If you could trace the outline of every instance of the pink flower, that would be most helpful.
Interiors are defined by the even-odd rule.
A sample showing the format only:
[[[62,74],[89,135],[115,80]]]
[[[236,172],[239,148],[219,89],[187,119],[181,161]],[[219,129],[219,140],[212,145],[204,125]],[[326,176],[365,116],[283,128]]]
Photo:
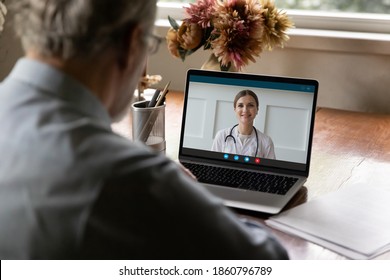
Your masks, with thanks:
[[[211,24],[215,8],[215,4],[216,0],[199,0],[194,4],[190,4],[190,6],[186,8],[184,8],[186,13],[189,16],[183,20],[192,23],[197,24],[203,28],[204,29],[211,27]]]
[[[213,52],[218,58],[222,66],[228,66],[232,64],[239,70],[250,61],[255,62],[255,57],[260,55],[262,51],[262,41],[264,28],[263,25],[262,8],[259,2],[255,0],[228,0],[220,3],[219,1],[215,13],[214,32],[216,39],[212,41],[211,45]]]
[[[264,49],[271,49],[276,46],[282,47],[289,38],[286,33],[288,29],[293,27],[293,24],[284,12],[279,11],[275,6],[273,0],[197,0],[195,4],[190,4],[189,7],[185,8],[186,16],[180,25],[173,19],[168,17],[172,28],[167,36],[168,47],[170,51],[174,56],[179,57],[183,60],[188,56],[203,46],[204,49],[210,49],[218,60],[222,69],[229,69],[232,65],[238,70],[247,65],[250,61],[255,62],[255,58],[259,56]]]

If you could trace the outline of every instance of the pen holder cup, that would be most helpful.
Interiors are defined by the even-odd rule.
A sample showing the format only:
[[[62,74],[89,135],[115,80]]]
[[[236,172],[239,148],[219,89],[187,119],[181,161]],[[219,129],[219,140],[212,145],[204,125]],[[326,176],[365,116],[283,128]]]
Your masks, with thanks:
[[[158,152],[165,153],[166,146],[165,135],[165,104],[155,107],[148,107],[149,101],[140,101],[132,104],[131,108],[132,110],[132,137],[134,141],[138,141],[142,142],[154,150]]]

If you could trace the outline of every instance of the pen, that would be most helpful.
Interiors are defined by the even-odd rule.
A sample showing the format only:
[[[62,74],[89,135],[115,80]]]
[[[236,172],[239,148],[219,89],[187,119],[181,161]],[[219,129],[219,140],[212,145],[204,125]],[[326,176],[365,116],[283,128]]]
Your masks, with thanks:
[[[167,95],[169,84],[170,86],[171,81],[169,81],[164,88],[164,89],[160,95],[158,100],[155,106],[155,107],[160,106],[165,97],[166,93]]]
[[[164,103],[166,99],[165,96],[166,98],[166,96],[169,92],[169,90],[167,90],[164,96],[159,97],[162,98],[160,102],[160,99],[158,99],[158,101],[160,105],[164,104]]]
[[[156,110],[152,110],[149,115],[140,133],[139,139],[141,139],[141,141],[146,142],[149,137],[150,134],[155,122],[158,115],[158,111]],[[154,102],[155,104],[154,108],[160,106],[163,102],[168,91],[168,88],[170,84],[170,80],[164,88],[162,92],[158,91],[157,89],[152,99],[154,99],[154,98],[158,101],[153,101],[152,105]],[[154,97],[158,95],[158,97],[156,98]],[[151,103],[150,101],[149,106],[149,108]]]
[[[153,96],[148,105],[148,107],[155,107],[157,100],[158,97],[160,93],[160,90],[158,89],[157,88]]]

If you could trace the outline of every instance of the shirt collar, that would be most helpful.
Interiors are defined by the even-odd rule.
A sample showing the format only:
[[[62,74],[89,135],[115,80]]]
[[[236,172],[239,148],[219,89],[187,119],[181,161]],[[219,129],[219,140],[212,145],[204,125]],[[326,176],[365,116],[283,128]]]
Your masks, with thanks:
[[[32,85],[40,89],[69,103],[83,113],[104,122],[105,125],[110,126],[111,124],[111,119],[107,111],[102,104],[92,92],[79,82],[70,76],[59,70],[45,63],[35,60],[27,58],[20,58],[17,62],[14,68],[10,74],[10,78],[17,79],[21,81]]]
[[[236,126],[233,131],[235,137],[239,137],[239,131],[238,126]],[[257,128],[253,127],[253,129],[250,136],[251,136],[251,137],[255,135],[255,129]]]

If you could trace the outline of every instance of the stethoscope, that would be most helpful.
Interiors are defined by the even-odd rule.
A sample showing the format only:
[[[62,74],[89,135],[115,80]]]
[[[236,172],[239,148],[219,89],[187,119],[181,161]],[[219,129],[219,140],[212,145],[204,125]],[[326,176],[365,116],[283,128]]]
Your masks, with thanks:
[[[231,137],[233,141],[236,146],[236,140],[232,133],[233,133],[234,128],[235,128],[239,125],[237,124],[233,126],[230,131],[229,136],[228,134],[225,138],[225,144],[230,136],[230,139]],[[256,157],[258,150],[258,144],[259,146],[258,141],[259,143],[258,138],[258,134],[256,129],[253,125],[253,127],[256,137],[256,151],[254,156]]]

